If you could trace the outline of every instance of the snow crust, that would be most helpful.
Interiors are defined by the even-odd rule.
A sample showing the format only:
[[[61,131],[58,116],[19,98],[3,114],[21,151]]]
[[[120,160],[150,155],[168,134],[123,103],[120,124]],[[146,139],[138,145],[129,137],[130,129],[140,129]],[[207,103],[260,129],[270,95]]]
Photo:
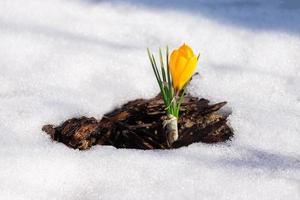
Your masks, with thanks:
[[[42,200],[63,199],[67,200],[122,199],[252,199],[285,199],[293,200],[300,199],[300,23],[300,4],[295,0],[277,1],[243,1],[227,0],[207,1],[199,0],[179,1],[115,0],[109,1],[81,0],[0,0],[0,7],[0,192],[0,200]],[[228,100],[227,112],[231,111],[230,122],[235,132],[233,140],[226,144],[215,145],[195,144],[185,148],[169,151],[120,150],[110,147],[97,146],[86,152],[73,150],[52,141],[41,130],[42,125],[49,123],[57,124],[69,118],[83,115],[101,118],[104,113],[130,100],[141,97],[148,98],[159,92],[145,51],[148,46],[153,50],[168,44],[172,49],[185,42],[190,44],[201,56],[198,71],[201,75],[192,81],[188,91],[197,96],[208,98],[214,102]]]

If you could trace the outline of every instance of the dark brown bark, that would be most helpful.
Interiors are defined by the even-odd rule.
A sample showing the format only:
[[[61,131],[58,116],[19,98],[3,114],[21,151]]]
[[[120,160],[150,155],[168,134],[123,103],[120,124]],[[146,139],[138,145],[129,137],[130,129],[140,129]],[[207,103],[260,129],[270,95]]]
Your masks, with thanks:
[[[82,118],[73,118],[66,121],[59,126],[55,127],[52,125],[45,125],[42,130],[50,135],[52,139],[65,144],[75,149],[87,149],[96,144],[103,145],[111,145],[117,148],[155,149],[162,149],[177,148],[197,142],[211,143],[224,142],[230,139],[233,135],[233,131],[227,124],[227,114],[219,114],[218,110],[224,106],[226,102],[209,105],[209,101],[205,99],[199,99],[189,96],[186,97],[180,109],[180,116],[178,120],[179,138],[171,147],[167,145],[165,134],[163,130],[162,122],[166,119],[165,108],[160,96],[150,99],[139,99],[132,101],[113,111],[104,115],[100,122],[94,118],[80,117]]]

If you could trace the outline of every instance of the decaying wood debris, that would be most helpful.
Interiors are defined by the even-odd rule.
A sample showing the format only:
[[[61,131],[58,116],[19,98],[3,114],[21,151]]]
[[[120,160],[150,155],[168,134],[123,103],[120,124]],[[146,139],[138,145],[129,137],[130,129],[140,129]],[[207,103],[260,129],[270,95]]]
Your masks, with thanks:
[[[53,140],[63,143],[72,148],[84,150],[89,148],[94,145],[110,145],[119,148],[154,149],[166,149],[177,148],[197,142],[211,143],[224,142],[230,139],[233,135],[232,129],[227,124],[227,115],[216,112],[226,104],[225,102],[209,105],[209,101],[205,99],[198,99],[194,97],[187,96],[181,107],[179,121],[178,119],[179,138],[172,146],[168,146],[164,132],[162,122],[166,118],[163,101],[158,96],[152,99],[139,99],[132,101],[113,111],[104,115],[100,121],[94,118],[89,118],[85,117],[69,119],[59,126],[47,125],[43,126],[43,131],[49,134]]]

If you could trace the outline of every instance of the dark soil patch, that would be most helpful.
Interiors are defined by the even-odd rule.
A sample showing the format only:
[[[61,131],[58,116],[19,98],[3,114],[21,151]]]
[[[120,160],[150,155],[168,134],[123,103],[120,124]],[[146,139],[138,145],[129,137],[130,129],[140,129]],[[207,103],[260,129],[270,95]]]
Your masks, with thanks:
[[[94,145],[110,145],[119,148],[152,149],[166,149],[177,148],[197,142],[211,143],[224,142],[230,139],[233,135],[233,131],[227,124],[227,119],[228,115],[219,113],[218,110],[224,106],[226,102],[209,105],[209,100],[187,96],[181,107],[179,121],[178,119],[179,139],[171,146],[167,146],[166,138],[163,131],[162,122],[166,118],[163,101],[158,96],[152,99],[139,99],[132,101],[113,111],[104,115],[100,121],[94,118],[80,117],[82,118],[73,118],[66,121],[59,126],[49,125],[45,125],[42,130],[49,134],[53,140],[63,143],[72,148],[84,150],[89,148]]]

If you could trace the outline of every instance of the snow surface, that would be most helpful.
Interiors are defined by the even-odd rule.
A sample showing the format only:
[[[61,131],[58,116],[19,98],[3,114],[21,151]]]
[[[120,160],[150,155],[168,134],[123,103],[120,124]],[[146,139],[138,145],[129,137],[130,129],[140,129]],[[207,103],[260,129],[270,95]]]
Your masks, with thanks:
[[[264,0],[260,1],[222,0],[211,1],[195,0],[186,1],[132,0],[113,0],[109,1],[91,0],[0,0],[0,7],[0,171],[0,200],[43,200],[62,199],[66,200],[121,199],[248,199],[293,200],[300,199],[300,3],[296,0]],[[88,151],[71,150],[62,144],[53,142],[41,129],[42,125],[49,123],[57,124],[71,117],[86,115],[100,118],[106,112],[130,100],[140,97],[152,97],[158,90],[146,53],[146,47],[154,49],[169,44],[173,49],[184,42],[189,44],[202,54],[198,69],[201,76],[193,80],[189,88],[192,94],[210,99],[214,102],[228,100],[227,111],[232,111],[230,122],[236,134],[231,143],[215,145],[196,144],[178,150],[164,151],[120,150],[111,147],[97,146]]]

